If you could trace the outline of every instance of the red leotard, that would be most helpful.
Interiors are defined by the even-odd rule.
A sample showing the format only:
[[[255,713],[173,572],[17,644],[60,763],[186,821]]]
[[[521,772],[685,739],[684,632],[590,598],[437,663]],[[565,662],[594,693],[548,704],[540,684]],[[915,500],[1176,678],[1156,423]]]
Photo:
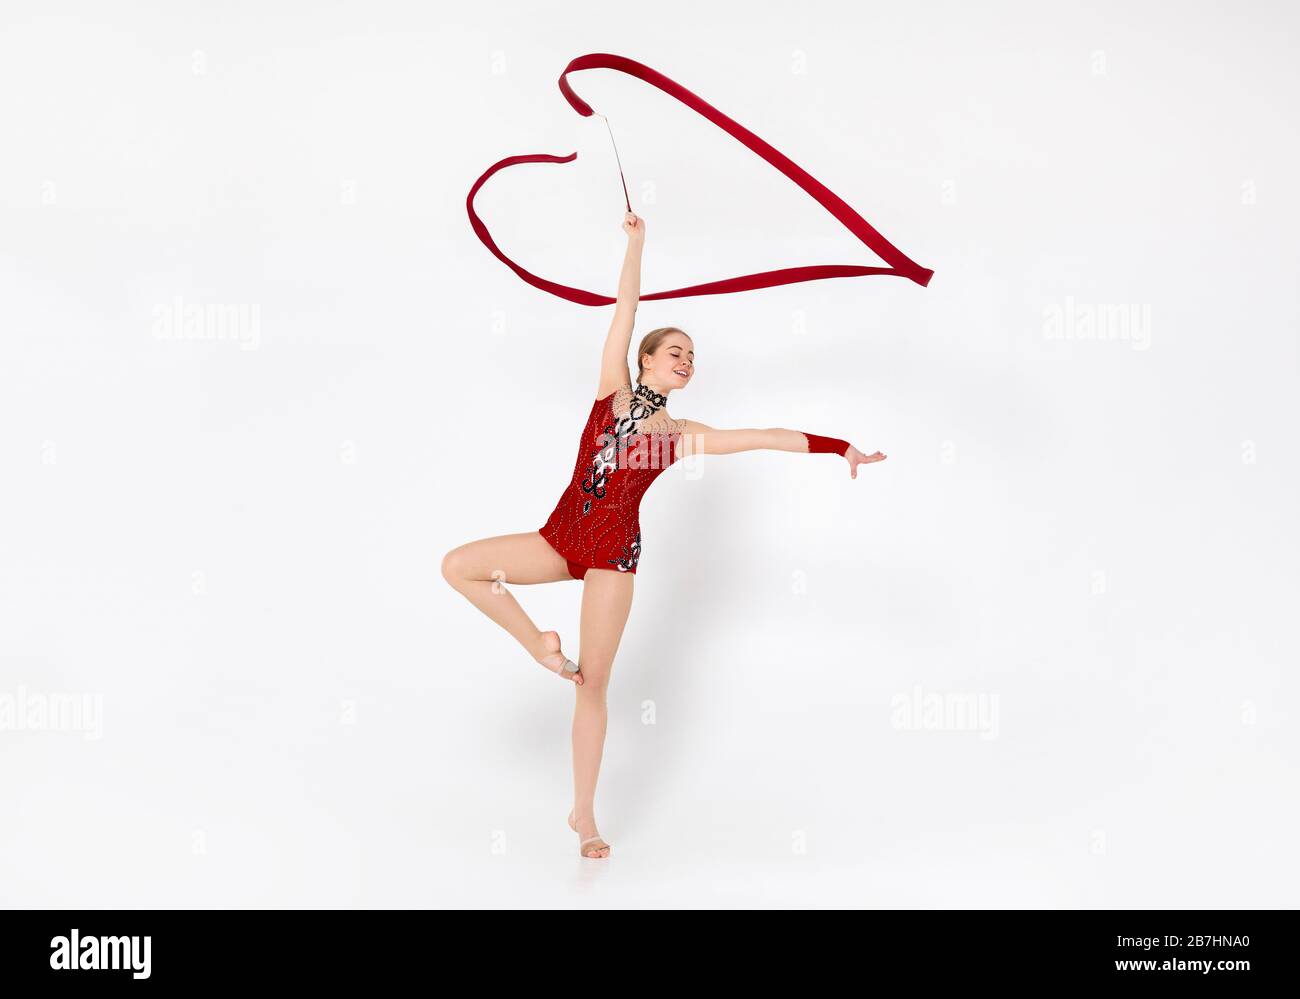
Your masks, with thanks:
[[[635,574],[642,547],[638,514],[641,497],[661,472],[680,458],[680,439],[685,421],[649,419],[664,406],[665,398],[642,385],[626,385],[594,403],[581,435],[572,479],[540,533],[567,562],[570,574],[580,580],[591,567]],[[642,421],[653,429],[639,430]]]

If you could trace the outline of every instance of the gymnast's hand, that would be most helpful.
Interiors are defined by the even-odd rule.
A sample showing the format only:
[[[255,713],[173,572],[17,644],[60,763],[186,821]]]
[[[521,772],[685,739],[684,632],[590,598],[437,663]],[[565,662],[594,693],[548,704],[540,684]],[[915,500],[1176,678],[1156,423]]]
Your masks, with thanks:
[[[856,448],[850,445],[844,456],[849,463],[851,471],[851,478],[857,479],[857,465],[877,462],[883,460],[888,456],[878,451],[870,455],[865,455]]]
[[[634,213],[627,210],[622,223],[622,229],[628,236],[630,241],[643,241],[645,234],[645,221]]]

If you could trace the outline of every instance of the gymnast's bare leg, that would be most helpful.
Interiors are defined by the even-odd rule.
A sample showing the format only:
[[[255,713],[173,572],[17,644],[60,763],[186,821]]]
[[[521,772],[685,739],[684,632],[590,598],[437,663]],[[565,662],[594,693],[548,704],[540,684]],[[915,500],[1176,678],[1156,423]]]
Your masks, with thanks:
[[[584,683],[583,671],[572,674],[560,668],[566,658],[557,632],[539,630],[504,584],[534,584],[573,579],[565,561],[537,531],[488,538],[468,543],[447,552],[442,561],[442,574],[449,584],[514,637],[536,662],[581,687]]]
[[[575,804],[569,822],[578,832],[583,857],[604,858],[609,857],[609,846],[599,837],[594,812],[594,800],[607,726],[606,694],[613,663],[632,604],[634,574],[611,570],[590,569],[585,573],[581,617],[580,673],[586,680],[577,691],[572,733]]]

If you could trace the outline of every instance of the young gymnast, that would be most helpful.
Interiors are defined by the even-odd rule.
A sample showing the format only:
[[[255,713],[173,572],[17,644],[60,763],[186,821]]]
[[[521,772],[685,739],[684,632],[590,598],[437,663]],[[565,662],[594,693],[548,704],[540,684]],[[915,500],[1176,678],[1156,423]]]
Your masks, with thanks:
[[[547,521],[539,530],[473,541],[449,551],[441,562],[444,579],[516,639],[538,663],[575,684],[577,694],[572,730],[574,806],[567,820],[578,836],[580,856],[596,859],[609,857],[610,847],[598,834],[594,811],[595,794],[607,723],[606,693],[613,662],[631,606],[633,581],[642,550],[638,514],[641,497],[664,469],[688,454],[725,454],[764,449],[804,453],[832,453],[844,456],[854,479],[859,465],[884,460],[882,452],[865,455],[844,440],[788,429],[716,429],[691,420],[672,420],[667,411],[668,394],[689,384],[694,372],[693,339],[674,326],[648,332],[639,345],[637,383],[630,379],[628,355],[640,289],[640,268],[645,235],[645,221],[629,211],[622,224],[628,238],[614,314],[602,354],[596,397],[580,436],[574,473]],[[539,631],[503,583],[535,584],[569,579],[583,580],[578,663],[566,657],[557,631]]]

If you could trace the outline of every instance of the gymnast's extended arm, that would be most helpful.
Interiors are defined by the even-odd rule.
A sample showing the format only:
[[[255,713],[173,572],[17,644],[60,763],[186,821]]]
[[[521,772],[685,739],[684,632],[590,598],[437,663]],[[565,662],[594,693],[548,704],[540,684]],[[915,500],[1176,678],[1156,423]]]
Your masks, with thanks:
[[[867,456],[844,440],[783,428],[718,430],[693,420],[683,420],[682,425],[683,455],[708,454],[729,454],[755,450],[775,450],[799,453],[834,453],[843,456],[848,461],[852,478],[856,478],[858,465],[884,460],[887,456],[879,451]]]
[[[615,310],[602,354],[600,378],[596,398],[602,399],[623,385],[631,383],[627,360],[637,307],[639,301],[641,260],[645,233],[645,221],[631,212],[626,212],[621,226],[629,238],[620,276]]]

